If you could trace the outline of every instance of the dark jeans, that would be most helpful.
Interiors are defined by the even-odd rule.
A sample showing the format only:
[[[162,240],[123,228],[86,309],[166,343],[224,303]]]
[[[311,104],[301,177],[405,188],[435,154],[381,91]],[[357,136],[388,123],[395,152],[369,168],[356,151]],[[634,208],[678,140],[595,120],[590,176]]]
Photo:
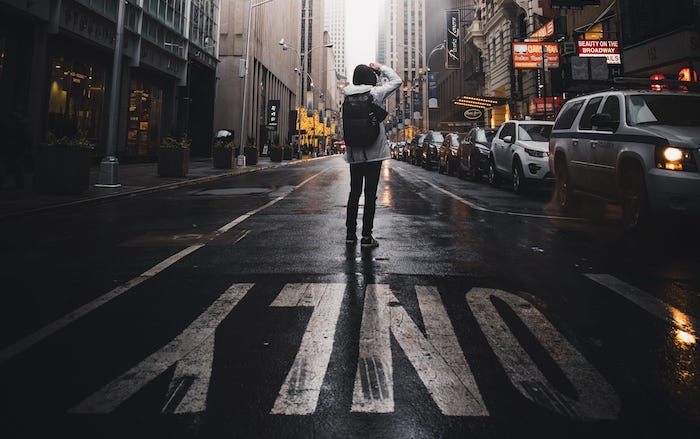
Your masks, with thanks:
[[[351,186],[347,207],[347,215],[346,226],[349,233],[355,233],[357,224],[357,218],[360,198],[364,180],[364,193],[365,197],[364,204],[363,223],[362,236],[370,236],[372,233],[374,218],[376,207],[376,193],[378,185],[382,163],[382,161],[350,164]]]

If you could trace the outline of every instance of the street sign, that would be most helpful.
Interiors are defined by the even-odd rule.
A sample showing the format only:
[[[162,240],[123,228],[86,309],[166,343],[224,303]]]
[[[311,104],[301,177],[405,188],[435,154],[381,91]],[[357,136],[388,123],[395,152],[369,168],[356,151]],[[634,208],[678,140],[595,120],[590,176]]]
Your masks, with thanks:
[[[541,69],[543,66],[543,49],[545,52],[546,65],[548,69],[554,69],[559,68],[559,45],[555,42],[512,42],[512,51],[513,67],[516,69]]]

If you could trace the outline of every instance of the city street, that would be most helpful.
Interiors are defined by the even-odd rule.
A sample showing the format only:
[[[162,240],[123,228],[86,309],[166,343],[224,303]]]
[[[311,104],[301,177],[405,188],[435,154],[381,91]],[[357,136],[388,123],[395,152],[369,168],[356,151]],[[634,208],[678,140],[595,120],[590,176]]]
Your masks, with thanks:
[[[345,244],[345,207],[349,189],[348,165],[337,155],[172,189],[64,207],[2,220],[3,295],[0,310],[0,373],[2,401],[1,437],[84,437],[417,438],[614,437],[655,438],[697,432],[700,427],[700,273],[699,234],[686,223],[643,236],[625,235],[619,223],[619,208],[590,202],[572,216],[563,218],[551,204],[551,187],[518,196],[509,188],[467,181],[394,160],[385,160],[380,178],[374,235],[380,246],[371,250]]]

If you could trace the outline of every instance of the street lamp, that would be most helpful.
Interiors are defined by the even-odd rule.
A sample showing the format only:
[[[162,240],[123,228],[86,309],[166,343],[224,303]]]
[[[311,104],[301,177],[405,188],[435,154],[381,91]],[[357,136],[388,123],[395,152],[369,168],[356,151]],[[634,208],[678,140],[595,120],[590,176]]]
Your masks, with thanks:
[[[295,68],[294,71],[300,73],[300,88],[299,92],[300,102],[300,106],[303,106],[304,92],[303,88],[305,74],[309,77],[311,86],[313,87],[313,80],[309,74],[305,70],[305,61],[307,57],[314,49],[321,48],[332,48],[334,44],[330,43],[317,46],[311,48],[300,57],[301,64],[299,68]],[[297,49],[287,44],[283,38],[278,42],[283,51],[292,50],[299,54]],[[297,140],[300,141],[300,123],[299,112],[297,109]]]
[[[254,8],[273,1],[274,0],[264,0],[254,4],[252,0],[250,0],[248,10],[248,19],[247,36],[245,56],[244,67],[244,86],[241,121],[241,138],[239,155],[237,158],[237,166],[246,167],[246,162],[244,152],[245,123],[247,102],[248,82],[248,71],[250,47],[250,43],[252,19],[252,12]]]

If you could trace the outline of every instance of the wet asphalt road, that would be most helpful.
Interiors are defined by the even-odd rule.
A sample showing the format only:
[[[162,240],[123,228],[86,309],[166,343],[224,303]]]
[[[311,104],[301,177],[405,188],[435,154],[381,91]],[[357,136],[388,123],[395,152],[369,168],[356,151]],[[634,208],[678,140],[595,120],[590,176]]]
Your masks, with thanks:
[[[403,162],[385,161],[380,180],[375,235],[381,245],[372,251],[345,245],[344,217],[349,181],[347,165],[337,156],[194,186],[7,220],[1,230],[4,290],[0,312],[0,361],[2,437],[42,437],[60,432],[76,437],[310,437],[417,438],[452,437],[663,437],[696,431],[700,425],[700,362],[697,341],[700,313],[700,240],[692,224],[682,224],[641,238],[625,235],[617,224],[618,208],[590,203],[573,218],[560,218],[551,206],[546,188],[524,196],[428,171]]]

